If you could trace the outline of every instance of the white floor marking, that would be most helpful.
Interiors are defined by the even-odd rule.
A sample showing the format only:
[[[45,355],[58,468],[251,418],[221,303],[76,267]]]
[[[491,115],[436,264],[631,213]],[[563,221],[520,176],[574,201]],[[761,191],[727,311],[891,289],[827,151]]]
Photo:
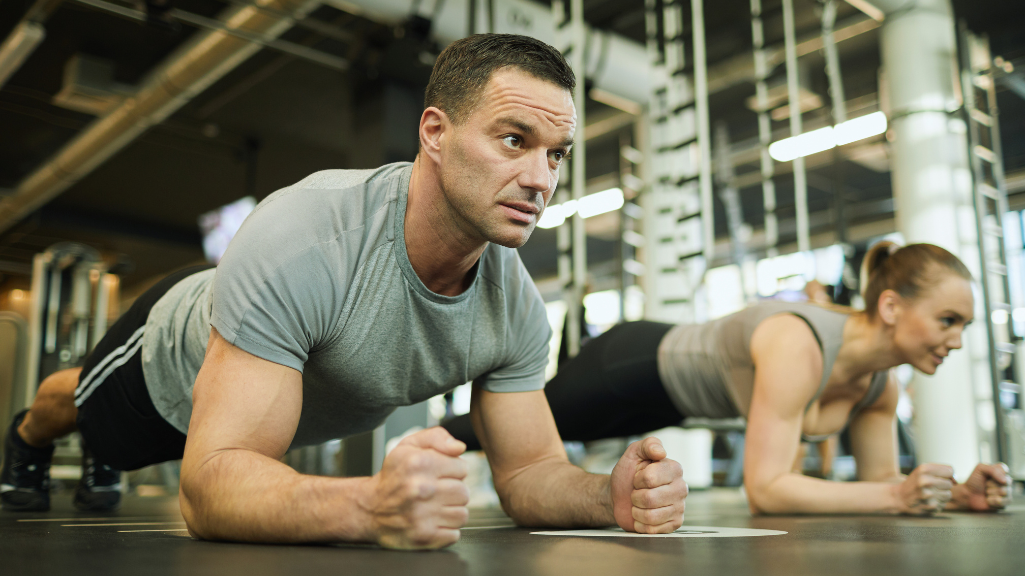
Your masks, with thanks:
[[[65,524],[61,527],[97,527],[120,526],[132,526],[155,525],[184,524],[186,523],[182,521],[178,521],[174,522],[151,522],[117,523],[80,524]]]
[[[783,535],[788,533],[784,531],[742,528],[703,526],[686,526],[675,532],[666,534],[642,534],[626,532],[619,528],[611,529],[587,530],[575,530],[530,532],[534,535],[557,536],[595,537],[623,537],[646,538],[718,538],[764,536]]]
[[[48,518],[26,519],[18,519],[17,522],[64,522],[93,521],[112,520],[116,519],[125,520],[149,518],[154,518],[154,516],[124,517],[122,516],[113,517],[109,516],[107,517],[85,518],[84,517],[72,518]]]
[[[169,532],[184,531],[188,531],[188,528],[176,529],[153,529],[131,530],[119,530],[118,533],[127,533],[150,532]]]

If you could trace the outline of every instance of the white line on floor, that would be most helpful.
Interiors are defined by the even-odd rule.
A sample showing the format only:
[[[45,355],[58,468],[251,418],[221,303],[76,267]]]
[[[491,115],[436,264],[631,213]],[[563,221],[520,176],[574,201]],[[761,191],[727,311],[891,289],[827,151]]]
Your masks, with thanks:
[[[146,522],[124,523],[110,523],[88,524],[65,524],[61,527],[96,527],[119,526],[157,525],[176,524],[186,524],[182,521],[176,522]]]
[[[183,531],[188,531],[188,528],[182,529],[154,529],[132,530],[119,530],[118,533],[126,533],[149,532],[160,532]]]
[[[66,522],[70,521],[74,522],[81,521],[96,521],[118,519],[124,520],[148,518],[152,518],[155,516],[126,517],[122,516],[114,517],[107,516],[109,517],[83,518],[45,518],[23,519],[18,519],[17,522]]]

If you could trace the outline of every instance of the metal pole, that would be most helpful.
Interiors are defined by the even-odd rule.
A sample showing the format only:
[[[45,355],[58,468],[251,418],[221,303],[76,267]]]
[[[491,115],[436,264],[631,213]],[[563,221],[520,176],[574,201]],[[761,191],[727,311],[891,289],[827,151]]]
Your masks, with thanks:
[[[695,83],[695,96],[697,135],[700,159],[699,181],[701,198],[701,212],[703,235],[703,250],[706,266],[710,266],[714,255],[715,238],[710,124],[709,117],[707,67],[704,23],[703,14],[703,0],[692,0],[692,25]]]
[[[844,88],[840,69],[838,51],[833,34],[836,16],[836,0],[826,0],[823,10],[822,19],[822,37],[826,63],[826,68],[832,105],[834,124],[838,124],[846,121],[847,117]]]
[[[46,292],[48,283],[49,269],[53,259],[52,253],[46,252],[34,256],[31,286],[31,302],[30,315],[28,319],[29,326],[26,365],[27,375],[24,382],[25,387],[23,398],[25,403],[24,407],[28,407],[33,400],[40,380],[41,353],[43,344],[43,313],[46,308]]]
[[[571,0],[571,17],[572,51],[570,55],[570,63],[576,75],[577,79],[573,94],[577,117],[577,129],[574,140],[578,143],[574,148],[571,162],[572,176],[572,195],[574,200],[578,201],[586,194],[586,136],[585,132],[586,78],[585,60],[586,33],[583,12],[583,0]],[[579,329],[581,324],[583,289],[586,278],[586,232],[584,222],[578,211],[571,218],[572,234],[572,272],[571,295],[573,299],[566,304],[572,313],[567,315],[567,322],[573,321],[566,329],[569,336],[568,352],[571,357],[579,353],[580,337]]]
[[[764,218],[765,244],[767,256],[772,257],[778,255],[778,223],[776,213],[776,196],[773,178],[774,174],[774,162],[768,151],[772,136],[768,97],[767,79],[769,72],[766,52],[764,48],[764,33],[761,15],[761,0],[751,0],[752,22],[752,31],[754,58],[756,98],[758,113],[758,128],[760,152]]]
[[[799,93],[798,66],[796,51],[793,0],[783,0],[783,11],[786,64],[791,136],[799,136],[802,132],[801,107]],[[794,173],[796,220],[798,251],[810,251],[806,174],[804,159],[799,157],[794,161]]]
[[[109,306],[110,292],[107,279],[109,275],[105,270],[99,270],[96,291],[95,311],[94,312],[92,337],[89,346],[90,352],[102,338],[106,331],[109,311]]]
[[[822,37],[832,108],[833,124],[840,124],[847,120],[844,85],[840,68],[838,51],[833,34],[836,17],[836,0],[825,0],[822,17]],[[834,147],[831,152],[833,167],[833,180],[832,185],[834,201],[837,237],[837,242],[847,243],[846,199],[844,191],[843,180],[842,158],[838,147]]]

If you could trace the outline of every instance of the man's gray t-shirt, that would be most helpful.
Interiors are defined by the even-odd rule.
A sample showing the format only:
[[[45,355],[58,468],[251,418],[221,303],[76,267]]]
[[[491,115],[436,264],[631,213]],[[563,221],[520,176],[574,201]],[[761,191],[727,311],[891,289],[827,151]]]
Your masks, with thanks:
[[[303,386],[302,413],[292,446],[302,446],[363,432],[378,426],[395,407],[419,402],[469,381],[480,382],[487,391],[512,392],[543,389],[551,333],[542,299],[514,249],[489,244],[478,262],[474,282],[463,294],[449,298],[432,292],[419,280],[408,259],[404,237],[404,219],[411,164],[402,163],[364,171],[333,170],[318,172],[265,198],[245,221],[216,269],[194,274],[176,284],[150,311],[143,338],[143,368],[148,390],[159,413],[178,430],[187,432],[192,410],[192,391],[212,325],[228,342],[256,356],[301,371]]]

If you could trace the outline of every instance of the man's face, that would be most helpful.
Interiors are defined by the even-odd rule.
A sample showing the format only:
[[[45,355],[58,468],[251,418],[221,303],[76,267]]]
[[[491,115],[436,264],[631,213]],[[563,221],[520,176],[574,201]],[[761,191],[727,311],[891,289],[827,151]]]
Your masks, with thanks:
[[[576,115],[570,91],[515,68],[505,68],[494,72],[477,107],[460,125],[449,124],[440,142],[441,149],[440,174],[443,194],[456,215],[455,222],[468,237],[515,248],[526,242],[551,198],[559,178],[559,171],[571,147],[576,125]]]

